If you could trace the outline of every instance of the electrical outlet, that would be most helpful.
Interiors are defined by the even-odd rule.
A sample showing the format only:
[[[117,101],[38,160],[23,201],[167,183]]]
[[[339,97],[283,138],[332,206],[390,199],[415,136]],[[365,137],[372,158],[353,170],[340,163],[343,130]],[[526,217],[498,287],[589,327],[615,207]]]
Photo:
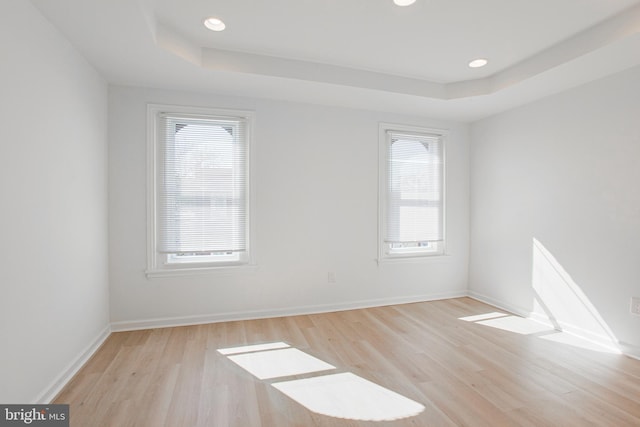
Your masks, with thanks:
[[[632,297],[631,300],[631,304],[630,311],[632,314],[640,316],[640,297]]]
[[[334,272],[328,272],[328,283],[335,283],[336,281],[336,276]]]

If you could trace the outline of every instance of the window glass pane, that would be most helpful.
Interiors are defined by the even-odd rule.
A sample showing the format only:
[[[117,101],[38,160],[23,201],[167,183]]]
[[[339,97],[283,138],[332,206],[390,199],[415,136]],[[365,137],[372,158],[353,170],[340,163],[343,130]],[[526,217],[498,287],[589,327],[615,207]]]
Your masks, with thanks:
[[[176,214],[173,218],[176,229],[175,237],[178,241],[178,245],[184,248],[199,249],[205,252],[207,240],[217,247],[231,247],[233,218],[237,212],[233,212],[233,172],[232,151],[233,141],[231,128],[226,129],[218,125],[186,124],[177,123],[175,128],[174,151],[175,172],[177,176],[174,181],[176,185]]]
[[[389,149],[388,233],[387,237],[390,242],[406,242],[435,241],[442,240],[441,223],[441,197],[442,181],[441,172],[442,166],[437,142],[429,142],[422,139],[409,139],[392,137]]]
[[[167,262],[233,260],[239,258],[228,254],[247,251],[247,145],[243,121],[165,115],[160,117],[159,169],[157,207],[158,215],[158,252],[168,254]]]
[[[443,238],[443,170],[442,139],[437,135],[433,135],[387,131],[386,153],[386,193],[380,197],[385,203],[383,213],[385,221],[383,230],[385,253],[391,254],[441,251]]]

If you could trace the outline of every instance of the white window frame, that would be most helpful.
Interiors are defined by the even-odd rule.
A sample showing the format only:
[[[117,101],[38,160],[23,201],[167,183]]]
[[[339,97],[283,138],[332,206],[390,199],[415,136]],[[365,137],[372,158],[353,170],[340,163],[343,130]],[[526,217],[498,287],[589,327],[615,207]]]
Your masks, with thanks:
[[[420,261],[438,259],[447,255],[446,239],[446,185],[446,142],[449,134],[447,130],[391,123],[379,123],[379,169],[378,198],[379,202],[378,221],[378,263],[398,261]],[[419,248],[409,248],[394,250],[388,248],[389,244],[385,241],[387,222],[387,208],[389,195],[388,184],[388,147],[390,143],[390,134],[394,132],[416,134],[432,137],[436,136],[441,140],[442,160],[442,223],[443,241],[435,245]]]
[[[147,268],[145,273],[148,278],[168,276],[178,276],[229,271],[246,268],[255,268],[255,250],[253,246],[255,239],[255,204],[254,200],[255,190],[254,170],[255,166],[252,144],[252,137],[254,113],[250,111],[158,104],[147,104]],[[158,116],[163,113],[199,116],[208,116],[237,119],[242,119],[246,122],[247,164],[248,205],[247,212],[247,253],[242,257],[232,254],[228,256],[198,256],[191,257],[187,255],[178,257],[159,253],[157,249],[158,235],[157,211],[159,175],[159,148]]]

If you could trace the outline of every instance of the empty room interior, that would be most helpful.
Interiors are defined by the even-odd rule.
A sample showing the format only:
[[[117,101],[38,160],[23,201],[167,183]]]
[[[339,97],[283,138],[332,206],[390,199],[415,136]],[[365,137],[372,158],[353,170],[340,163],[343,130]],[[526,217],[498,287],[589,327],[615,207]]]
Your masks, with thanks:
[[[71,426],[317,426],[393,425],[432,426],[640,426],[640,0],[413,0],[2,0],[0,14],[0,138],[2,218],[0,225],[0,405],[69,404]]]

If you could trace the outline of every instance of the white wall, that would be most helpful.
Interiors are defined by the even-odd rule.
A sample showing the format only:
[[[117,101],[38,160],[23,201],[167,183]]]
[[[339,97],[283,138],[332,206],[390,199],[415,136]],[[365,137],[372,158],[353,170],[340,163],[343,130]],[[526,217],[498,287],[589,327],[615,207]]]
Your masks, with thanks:
[[[124,87],[111,87],[109,107],[110,229],[111,316],[117,327],[134,327],[138,321],[160,318],[203,316],[193,320],[205,320],[311,311],[388,302],[458,295],[466,291],[468,258],[468,157],[467,126],[381,113],[271,101]],[[255,114],[257,240],[258,269],[253,272],[173,278],[145,278],[146,263],[146,103],[159,103],[254,110]],[[416,264],[377,265],[377,209],[378,125],[382,121],[451,129],[448,150],[448,231],[450,256],[443,260]],[[335,271],[337,283],[327,283],[328,271]]]
[[[0,51],[2,55],[0,70],[0,197],[2,201],[0,217],[0,403],[27,403],[47,400],[74,361],[103,334],[108,323],[107,202],[106,157],[107,85],[54,28],[26,1],[2,1],[0,5]]]
[[[520,312],[552,313],[560,324],[595,339],[610,334],[623,343],[625,350],[640,355],[640,318],[629,314],[630,297],[640,295],[640,67],[613,76],[476,123],[472,126],[471,165],[471,241],[470,288],[472,292]],[[540,298],[547,307],[543,309]]]

